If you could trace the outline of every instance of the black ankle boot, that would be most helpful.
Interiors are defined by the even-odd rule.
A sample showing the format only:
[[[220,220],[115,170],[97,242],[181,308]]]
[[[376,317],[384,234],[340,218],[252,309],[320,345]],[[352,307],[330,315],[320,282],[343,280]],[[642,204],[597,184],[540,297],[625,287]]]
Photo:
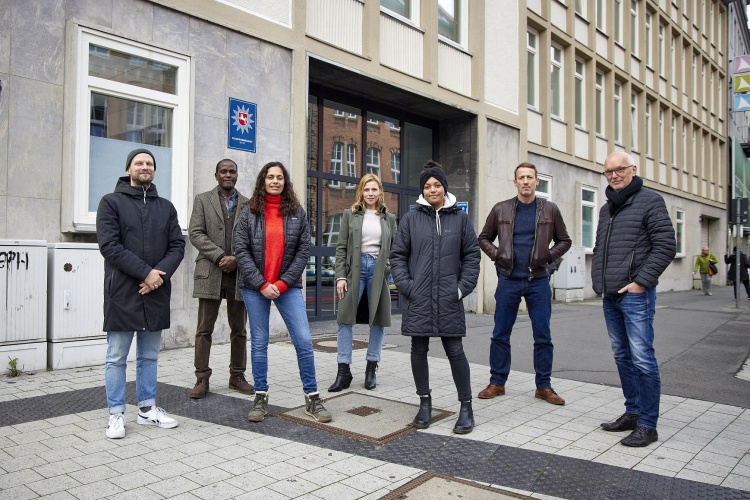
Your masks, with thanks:
[[[458,434],[468,434],[474,429],[474,420],[472,406],[472,402],[470,401],[462,401],[461,404],[458,418],[452,432]]]
[[[418,429],[424,429],[428,428],[430,423],[432,406],[431,403],[431,394],[425,395],[420,395],[420,406],[418,412],[413,421],[413,425]]]
[[[369,361],[368,359],[366,366],[364,388],[370,390],[375,389],[376,385],[376,375],[375,373],[377,369],[378,363],[377,361]]]
[[[328,392],[339,392],[343,389],[349,388],[352,381],[353,377],[351,373],[349,364],[339,363],[338,366],[338,371],[334,383],[329,387]]]

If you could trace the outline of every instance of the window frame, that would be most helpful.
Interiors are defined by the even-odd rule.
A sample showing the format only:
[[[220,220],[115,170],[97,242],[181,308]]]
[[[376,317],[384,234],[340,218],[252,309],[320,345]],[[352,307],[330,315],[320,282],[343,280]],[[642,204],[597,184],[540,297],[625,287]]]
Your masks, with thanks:
[[[613,24],[614,22],[614,41],[621,46],[623,45],[623,4],[623,0],[614,0]]]
[[[540,181],[535,190],[535,196],[542,199],[547,201],[551,200],[552,186],[552,177],[548,175],[538,173],[537,177]],[[543,181],[547,183],[548,189],[547,191],[540,191],[539,187],[543,185]]]
[[[550,47],[550,115],[557,118],[564,120],[564,108],[565,76],[564,72],[565,60],[564,50],[562,46],[556,43],[552,43]],[[554,79],[555,69],[557,69],[557,83]],[[559,59],[555,58],[555,52],[559,53]],[[555,103],[557,103],[557,110],[555,110]]]
[[[374,174],[380,178],[381,166],[381,152],[378,148],[372,147],[368,147],[366,153],[366,161],[364,174],[370,173]],[[373,155],[372,158],[377,160],[377,162],[371,160],[371,153],[377,153],[377,155]],[[374,157],[377,156],[377,158]]]
[[[605,24],[606,20],[606,0],[595,0],[595,25],[596,29],[606,34],[606,28]]]
[[[72,131],[74,148],[70,170],[73,178],[73,187],[69,205],[72,210],[70,220],[73,232],[94,232],[96,228],[96,212],[88,210],[90,194],[90,165],[91,111],[92,93],[168,108],[172,110],[172,160],[170,181],[160,183],[170,185],[170,200],[176,209],[181,228],[187,228],[188,219],[190,159],[189,155],[191,104],[191,80],[192,62],[189,56],[170,51],[78,25],[75,37],[76,65],[71,73],[75,83],[75,98],[73,102],[74,126]],[[89,45],[94,45],[137,57],[176,67],[175,94],[154,90],[89,75]],[[159,185],[158,171],[154,183]]]
[[[686,254],[685,253],[685,209],[675,209],[675,235],[677,251],[675,257],[678,258],[684,258]]]
[[[647,11],[645,15],[645,24],[644,22],[645,29],[646,59],[646,63],[647,67],[653,69],[653,51],[652,40],[653,14]]]
[[[631,22],[630,39],[630,47],[631,53],[637,57],[639,54],[639,29],[638,16],[639,0],[632,0],[630,10]]]
[[[333,142],[331,153],[331,158],[329,166],[329,173],[335,175],[343,175],[343,165],[344,147],[344,143],[339,141]],[[340,180],[330,179],[328,183],[328,188],[340,188]]]
[[[604,103],[604,91],[606,78],[603,72],[597,70],[595,80],[595,133],[601,137],[606,137],[606,129],[605,125],[606,121],[606,111]]]
[[[531,29],[527,29],[527,101],[527,106],[529,106],[536,110],[539,109],[539,48],[539,33],[535,30]],[[533,64],[529,65],[529,59],[533,57]],[[534,45],[530,44],[530,40],[533,35]],[[533,72],[532,77],[529,77],[530,67]],[[529,92],[529,85],[533,83],[533,88]],[[533,99],[533,103],[529,102]]]
[[[647,156],[653,158],[653,150],[652,113],[653,105],[652,101],[646,99],[645,116],[645,128],[646,138],[644,148],[645,146],[645,152]]]
[[[596,233],[598,222],[598,188],[586,185],[581,185],[581,189],[579,195],[580,206],[579,219],[581,226],[581,237],[580,244],[584,247],[587,254],[591,254],[596,241]],[[584,207],[591,208],[592,217],[591,226],[591,246],[586,246],[585,241],[583,227],[584,227],[583,210]],[[594,202],[584,200],[583,193],[585,191],[592,192],[594,196]]]
[[[469,2],[464,0],[450,0],[454,2],[454,7],[456,20],[455,20],[457,32],[455,40],[439,33],[439,28],[438,31],[438,39],[450,44],[454,44],[464,49],[468,48],[468,19],[469,15],[468,10],[468,6]]]
[[[586,66],[586,62],[582,59],[576,57],[574,65],[575,83],[574,96],[575,100],[574,111],[574,122],[576,126],[585,128],[586,116],[586,84],[585,80]]]
[[[621,144],[623,143],[622,136],[622,92],[623,84],[615,80],[613,92],[613,107],[614,129],[613,138],[616,143]]]
[[[631,114],[630,118],[631,132],[630,142],[632,150],[638,151],[638,136],[639,130],[638,125],[639,121],[638,108],[638,94],[634,92],[631,92],[631,99],[630,106]]]

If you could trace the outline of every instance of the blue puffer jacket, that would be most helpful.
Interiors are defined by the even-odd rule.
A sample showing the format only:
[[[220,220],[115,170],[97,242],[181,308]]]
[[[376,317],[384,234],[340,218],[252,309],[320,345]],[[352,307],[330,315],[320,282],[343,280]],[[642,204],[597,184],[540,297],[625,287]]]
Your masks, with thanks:
[[[610,202],[606,203],[600,211],[595,245],[593,251],[592,269],[591,273],[593,289],[597,295],[614,295],[630,282],[635,282],[648,289],[657,286],[659,277],[671,262],[676,254],[675,232],[663,199],[658,193],[642,187],[629,198],[615,214],[610,215]]]
[[[455,197],[448,193],[446,205],[437,212],[421,196],[415,209],[405,214],[399,224],[390,255],[391,269],[394,281],[403,298],[402,317],[402,334],[409,336],[444,336],[463,337],[466,333],[465,318],[463,304],[458,295],[460,289],[462,297],[466,297],[476,287],[480,266],[480,250],[475,232],[467,215],[455,206]]]
[[[259,291],[267,280],[263,277],[266,229],[264,214],[253,213],[246,204],[243,208],[235,230],[235,253],[237,260],[239,273],[237,283],[242,288]],[[308,222],[305,211],[300,207],[296,213],[284,216],[284,252],[279,277],[289,288],[302,288],[302,276],[305,270],[310,251],[310,238]]]

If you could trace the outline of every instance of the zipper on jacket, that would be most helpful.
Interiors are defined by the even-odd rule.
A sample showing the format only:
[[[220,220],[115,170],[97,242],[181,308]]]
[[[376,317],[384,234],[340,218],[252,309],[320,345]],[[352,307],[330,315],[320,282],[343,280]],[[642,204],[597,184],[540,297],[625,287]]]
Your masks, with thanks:
[[[143,203],[146,204],[146,195],[147,189],[144,187],[142,187],[143,193]]]
[[[539,200],[537,202],[537,215],[534,230],[534,243],[533,243],[529,261],[529,273],[528,280],[529,282],[533,280],[533,274],[531,264],[533,261],[533,257],[534,253],[537,243],[538,227],[541,216],[543,205],[543,201]]]
[[[605,272],[607,267],[608,255],[608,249],[612,224],[614,216],[610,216],[608,223],[607,231],[604,244],[604,254],[602,272],[602,292],[604,295],[606,291]]]

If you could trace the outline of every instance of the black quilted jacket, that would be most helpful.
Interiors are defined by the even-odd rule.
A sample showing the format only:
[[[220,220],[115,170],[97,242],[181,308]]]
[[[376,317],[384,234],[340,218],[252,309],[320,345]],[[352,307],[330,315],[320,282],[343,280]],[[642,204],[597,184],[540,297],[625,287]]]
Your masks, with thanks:
[[[610,202],[606,203],[600,211],[591,272],[593,289],[599,295],[613,295],[630,282],[635,282],[648,289],[657,286],[659,277],[671,262],[676,254],[675,232],[663,199],[657,192],[641,187],[614,215],[610,214]]]
[[[263,276],[265,244],[265,215],[253,213],[246,204],[242,211],[235,230],[235,253],[238,265],[238,283],[240,287],[258,291],[267,282]],[[309,228],[305,211],[301,208],[294,214],[284,216],[284,253],[279,277],[289,288],[302,288],[302,276],[305,270],[310,251],[310,241]]]
[[[458,289],[464,298],[476,287],[480,266],[480,251],[475,232],[467,215],[454,205],[440,210],[440,233],[437,228],[435,209],[418,203],[416,208],[403,216],[393,243],[390,257],[393,279],[402,297],[402,334],[409,336],[444,336],[463,337],[466,333],[463,303],[458,297]]]

